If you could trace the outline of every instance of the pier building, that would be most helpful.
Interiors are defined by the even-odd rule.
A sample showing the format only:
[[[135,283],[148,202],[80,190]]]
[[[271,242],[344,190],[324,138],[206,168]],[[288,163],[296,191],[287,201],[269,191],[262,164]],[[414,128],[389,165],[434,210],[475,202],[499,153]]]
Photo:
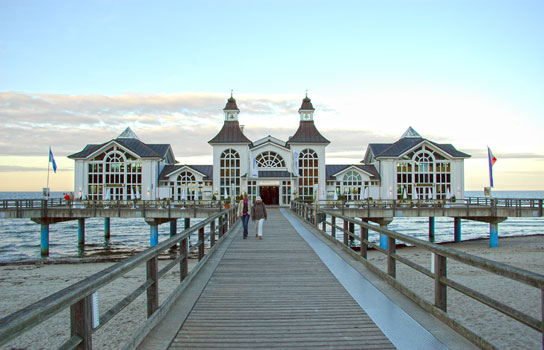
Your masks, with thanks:
[[[422,137],[411,127],[394,143],[370,143],[360,164],[326,165],[326,147],[331,143],[317,128],[314,122],[314,108],[310,98],[305,96],[298,111],[300,120],[298,128],[288,140],[281,140],[270,135],[257,140],[249,140],[239,122],[240,110],[232,94],[224,107],[224,122],[218,133],[208,142],[213,150],[213,165],[182,165],[177,163],[170,144],[146,144],[129,128],[116,138],[105,143],[88,145],[81,151],[68,157],[75,160],[75,193],[77,198],[99,200],[168,198],[174,200],[204,200],[233,198],[246,191],[253,200],[259,195],[267,204],[287,206],[293,198],[328,200],[343,198],[348,201],[354,201],[367,199],[443,199],[453,196],[464,198],[464,161],[469,155],[459,151],[452,144],[440,144]]]

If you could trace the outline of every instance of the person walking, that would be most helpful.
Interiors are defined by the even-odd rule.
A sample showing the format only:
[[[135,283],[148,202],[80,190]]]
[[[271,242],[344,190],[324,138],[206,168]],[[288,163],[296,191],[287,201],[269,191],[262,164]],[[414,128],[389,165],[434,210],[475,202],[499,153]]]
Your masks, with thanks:
[[[248,225],[250,214],[252,210],[251,205],[248,199],[248,196],[246,192],[243,193],[243,198],[239,203],[237,210],[237,217],[242,219],[243,229],[243,239],[246,239],[248,235]]]
[[[267,215],[266,208],[260,196],[257,196],[256,201],[256,202],[252,208],[251,212],[251,216],[253,221],[257,220],[257,232],[256,236],[260,239],[262,239],[263,224],[265,219],[267,219]]]

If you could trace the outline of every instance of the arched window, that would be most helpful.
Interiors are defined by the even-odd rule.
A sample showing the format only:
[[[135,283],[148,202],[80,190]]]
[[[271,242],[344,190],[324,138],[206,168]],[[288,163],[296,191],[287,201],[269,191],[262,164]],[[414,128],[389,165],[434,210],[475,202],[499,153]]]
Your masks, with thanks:
[[[183,199],[188,200],[195,200],[195,191],[198,190],[195,176],[193,173],[186,171],[182,171],[177,178],[177,185],[178,199],[181,200]],[[183,198],[183,192],[185,191],[186,198]]]
[[[307,199],[314,196],[313,189],[314,184],[318,184],[318,156],[316,152],[311,149],[304,149],[299,156],[299,193],[303,199]]]
[[[284,159],[280,155],[275,152],[271,151],[265,151],[260,154],[256,157],[256,161],[258,165],[258,167],[263,168],[279,168],[283,167],[284,168],[286,167]]]
[[[119,200],[137,198],[141,198],[142,168],[141,161],[137,159],[115,145],[108,150],[98,155],[89,162],[88,167],[88,186],[86,195],[88,199],[97,200]]]
[[[362,179],[361,175],[357,172],[353,171],[349,171],[344,175],[343,182],[343,190],[347,200],[359,200],[359,194],[362,189]]]
[[[220,161],[220,197],[225,199],[225,193],[229,196],[236,196],[240,194],[240,157],[237,151],[231,149],[227,149],[221,154]]]

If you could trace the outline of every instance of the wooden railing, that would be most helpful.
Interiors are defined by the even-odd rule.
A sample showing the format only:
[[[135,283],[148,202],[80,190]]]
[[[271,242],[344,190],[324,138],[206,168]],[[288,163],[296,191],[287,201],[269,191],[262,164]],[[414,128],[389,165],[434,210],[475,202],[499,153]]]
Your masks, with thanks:
[[[544,348],[544,275],[522,269],[476,256],[418,239],[365,222],[359,219],[344,216],[335,212],[320,209],[316,211],[314,206],[296,201],[292,201],[291,209],[301,217],[312,224],[318,229],[321,222],[321,232],[327,236],[327,225],[331,226],[331,236],[335,236],[336,232],[343,234],[343,244],[334,238],[334,242],[341,244],[351,254],[356,254],[349,246],[349,240],[355,240],[359,242],[360,252],[359,259],[371,270],[427,310],[479,345],[485,348],[494,348],[488,342],[459,323],[450,318],[447,313],[448,308],[447,287],[451,288],[470,298],[488,306],[537,331],[542,333]],[[543,310],[541,321],[535,318],[511,307],[487,295],[448,278],[446,273],[447,259],[452,259],[463,264],[481,269],[501,277],[510,279],[539,289],[541,297],[539,310]],[[416,271],[434,279],[434,305],[396,279],[397,262],[404,264]],[[427,268],[396,254],[396,245],[399,241],[425,250],[434,254],[434,272]],[[387,267],[385,272],[368,260],[367,254],[369,247],[386,255]],[[387,249],[383,249],[378,245],[369,241],[369,230],[387,236]],[[359,226],[361,235],[356,235],[350,228],[350,224]],[[344,222],[342,226],[337,225],[340,221]],[[327,221],[327,216],[331,218],[330,222]]]
[[[508,208],[518,208],[538,210],[542,211],[544,200],[536,198],[503,198],[481,197],[469,197],[455,200],[437,199],[370,199],[346,201],[347,200],[319,200],[319,207],[324,208],[396,208],[400,209],[435,208],[460,207],[485,207]]]
[[[214,249],[217,242],[222,242],[221,238],[235,224],[235,207],[214,215],[153,247],[131,257],[51,295],[39,301],[0,320],[0,345],[3,345],[39,324],[46,322],[49,318],[63,310],[70,308],[71,337],[58,349],[73,349],[90,350],[92,346],[92,334],[105,325],[116,315],[145,291],[147,296],[147,315],[148,321],[157,315],[158,311],[171,305],[189,281],[194,277],[194,273]],[[146,281],[107,311],[99,316],[100,322],[98,326],[93,327],[92,312],[93,303],[92,298],[93,293],[116,280],[142,264],[146,264]],[[158,280],[175,266],[179,266],[180,272],[180,284],[159,306],[159,297]],[[160,270],[158,268],[158,256],[167,250],[169,254],[176,252],[177,257]],[[199,262],[189,274],[188,270],[188,255],[196,249]],[[198,232],[198,242],[190,248],[188,244],[191,234]],[[209,237],[210,249],[205,257],[205,243]]]
[[[132,200],[67,200],[59,198],[52,198],[50,199],[8,199],[0,200],[0,210],[5,210],[55,208],[115,208],[130,208],[134,207],[157,208],[174,208],[193,207],[195,206],[212,208],[221,207],[223,201],[213,200],[172,200],[168,199],[160,200],[142,200],[138,199]]]

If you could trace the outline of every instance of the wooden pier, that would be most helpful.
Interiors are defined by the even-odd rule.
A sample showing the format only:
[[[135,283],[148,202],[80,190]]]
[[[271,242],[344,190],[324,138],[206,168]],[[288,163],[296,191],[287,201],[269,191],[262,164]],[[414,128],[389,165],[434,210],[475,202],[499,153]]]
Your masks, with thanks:
[[[488,306],[539,332],[543,332],[544,323],[470,287],[448,279],[445,268],[449,259],[488,271],[498,277],[512,279],[540,290],[544,299],[544,276],[521,269],[452,250],[349,217],[326,212],[344,224],[334,226],[346,243],[350,236],[359,242],[361,249],[357,253],[319,229],[312,206],[294,202],[292,211],[285,209],[270,209],[263,240],[256,239],[253,224],[248,239],[242,239],[241,225],[234,221],[232,209],[222,211],[149,249],[39,301],[0,320],[0,346],[63,310],[70,309],[71,336],[60,348],[91,350],[94,332],[116,320],[114,316],[142,294],[147,296],[147,319],[127,342],[123,349],[157,350],[162,349],[286,348],[443,349],[494,349],[493,344],[449,317],[447,290],[452,289]],[[100,313],[98,326],[92,322],[93,293],[142,264],[147,265],[145,282],[134,291],[128,291],[113,308]],[[430,303],[401,284],[396,278],[396,264],[403,263],[434,280],[434,303]],[[396,241],[406,242],[434,253],[434,272],[395,253]],[[169,269],[180,268],[180,283],[169,296],[159,295],[161,279]],[[387,255],[387,265],[385,271],[368,261],[366,254],[369,247]],[[367,240],[371,230],[386,235],[389,244],[387,250]],[[199,262],[191,271],[186,270],[188,253],[197,250]],[[172,261],[158,270],[157,257],[166,251],[173,255]],[[373,273],[387,283],[378,290],[364,276]],[[418,317],[428,318],[426,322],[415,322],[404,310],[419,308]],[[199,239],[197,245],[188,250],[187,240],[190,234],[197,232]],[[408,297],[386,297],[383,293],[391,293],[395,288]],[[361,236],[355,235],[349,228],[350,223],[361,226]],[[207,252],[202,248],[209,238],[211,247]],[[543,300],[535,300],[535,306],[544,305]],[[363,275],[361,268],[360,263],[369,269]],[[420,324],[433,325],[424,329]],[[402,304],[402,309],[392,301]]]

